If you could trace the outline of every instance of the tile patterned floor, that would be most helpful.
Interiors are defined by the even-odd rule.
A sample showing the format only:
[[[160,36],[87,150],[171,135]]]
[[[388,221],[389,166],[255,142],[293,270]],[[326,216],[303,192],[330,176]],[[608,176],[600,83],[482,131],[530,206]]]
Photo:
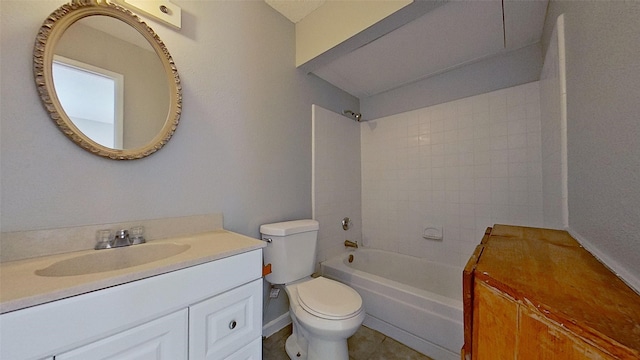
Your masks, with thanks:
[[[400,343],[372,329],[362,326],[348,341],[350,360],[432,360],[432,359],[411,349]],[[286,339],[291,333],[291,325],[276,333],[263,341],[263,360],[289,360],[284,347]]]

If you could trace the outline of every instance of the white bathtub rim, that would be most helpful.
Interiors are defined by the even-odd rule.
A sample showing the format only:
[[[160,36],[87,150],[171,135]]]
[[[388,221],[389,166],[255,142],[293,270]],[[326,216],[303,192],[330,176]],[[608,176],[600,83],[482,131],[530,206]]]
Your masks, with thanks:
[[[392,297],[387,294],[381,293],[377,291],[365,288],[355,284],[354,289],[367,291],[376,295],[379,296],[392,299],[397,302],[401,303],[402,305],[429,313],[429,315],[447,321],[455,322],[461,326],[463,325],[463,317],[456,314],[448,316],[452,314],[443,313],[437,310],[443,310],[441,309],[432,309],[413,303],[403,301],[403,300]],[[453,311],[459,310],[458,308]]]
[[[407,258],[411,261],[423,262],[428,264],[446,268],[455,273],[459,273],[461,283],[461,281],[463,268],[447,264],[432,261],[421,258],[399,253],[392,252],[376,249],[365,248],[352,251],[347,251],[334,257],[321,262],[321,269],[323,264],[343,269],[346,272],[353,272],[358,275],[366,274],[382,280],[381,282],[387,284],[391,282],[401,285],[400,288],[406,291],[408,286],[409,289],[415,289],[435,295],[440,301],[447,303],[451,300],[454,300],[460,304],[462,304],[462,289],[460,289],[459,298],[455,299],[426,290],[418,288],[414,286],[397,281],[385,278],[385,277],[357,269],[349,266],[345,264],[349,255],[353,255],[357,256],[358,252],[386,253],[390,253],[401,258]]]
[[[414,290],[420,290],[412,287],[408,289],[397,289],[394,284],[389,284],[386,282],[380,282],[379,279],[384,279],[375,275],[356,270],[361,274],[355,273],[353,274],[360,277],[363,274],[368,277],[376,276],[378,279],[358,278],[357,279],[345,277],[341,274],[340,270],[326,269],[323,270],[323,275],[327,277],[344,283],[354,288],[364,288],[374,293],[392,298],[396,301],[406,304],[419,307],[424,310],[442,317],[458,322],[462,322],[462,302],[452,299],[442,297],[442,299],[436,299],[437,294],[424,291],[424,295],[410,293]],[[384,286],[386,291],[391,291],[393,294],[381,293],[379,287]],[[421,296],[428,296],[426,299]]]
[[[362,296],[365,309],[367,314],[393,326],[416,337],[437,345],[452,352],[458,352],[463,343],[463,323],[431,311],[426,310],[412,304],[408,304],[383,294],[376,293],[368,289],[355,286],[354,287]],[[424,354],[434,357],[429,352]],[[430,325],[425,327],[424,324]]]
[[[435,359],[450,359],[459,358],[459,351],[462,345],[463,339],[462,325],[463,319],[462,301],[411,286],[377,275],[350,267],[346,262],[347,257],[351,252],[347,252],[321,263],[322,275],[345,283],[361,293],[368,317],[374,319],[385,325],[375,329]],[[438,266],[444,266],[456,271],[459,269],[446,264],[434,263]],[[431,323],[432,327],[424,328],[418,324]],[[460,269],[460,282],[462,279],[462,269]],[[407,318],[408,313],[414,314]]]
[[[445,263],[435,261],[402,253],[390,251],[367,247],[360,247],[356,249],[348,249],[338,254],[323,261],[328,261],[340,257],[346,260],[350,254],[356,254],[359,252],[366,252],[390,254],[404,258],[407,258],[413,260],[435,264],[455,270],[462,269],[462,267]]]
[[[460,299],[454,299],[429,291],[422,289],[380,276],[350,267],[344,264],[346,257],[351,253],[347,252],[333,258],[321,262],[321,270],[323,274],[330,273],[334,277],[339,278],[341,281],[352,282],[354,279],[347,279],[338,275],[332,271],[326,271],[327,268],[332,268],[346,274],[352,274],[362,279],[366,279],[373,283],[378,282],[396,291],[400,294],[408,294],[406,295],[399,295],[399,300],[407,296],[413,297],[416,293],[433,301],[444,307],[449,307],[455,309],[462,309],[463,302],[461,301],[462,295],[460,293]],[[453,268],[460,271],[460,281],[462,281],[462,269],[449,265],[437,263],[440,265]],[[366,249],[366,251],[380,251],[382,250]],[[399,254],[407,257],[408,255]]]

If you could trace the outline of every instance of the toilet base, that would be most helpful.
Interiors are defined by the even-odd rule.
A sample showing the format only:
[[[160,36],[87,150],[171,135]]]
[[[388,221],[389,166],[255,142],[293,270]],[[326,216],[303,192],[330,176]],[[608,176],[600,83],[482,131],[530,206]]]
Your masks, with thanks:
[[[290,359],[295,360],[325,360],[329,359],[334,360],[349,360],[348,347],[346,339],[334,341],[323,339],[314,339],[307,342],[304,338],[301,340],[307,343],[306,351],[298,343],[298,339],[295,333],[286,338],[285,349]]]
[[[294,359],[306,360],[307,356],[306,352],[297,344],[295,336],[292,333],[287,339],[285,344],[285,348],[286,352],[290,359],[296,360]]]

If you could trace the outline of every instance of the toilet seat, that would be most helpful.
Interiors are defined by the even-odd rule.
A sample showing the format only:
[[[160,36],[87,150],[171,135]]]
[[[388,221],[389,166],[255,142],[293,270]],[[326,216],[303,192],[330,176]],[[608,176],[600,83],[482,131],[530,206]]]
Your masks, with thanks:
[[[300,305],[304,310],[318,317],[331,320],[338,320],[350,318],[358,314],[362,308],[362,299],[358,293],[350,287],[339,282],[321,277],[319,277],[297,285],[297,298]]]

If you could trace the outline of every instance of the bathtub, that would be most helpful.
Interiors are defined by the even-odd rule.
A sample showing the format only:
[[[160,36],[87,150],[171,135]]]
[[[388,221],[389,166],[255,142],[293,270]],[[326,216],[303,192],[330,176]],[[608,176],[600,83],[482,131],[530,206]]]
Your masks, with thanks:
[[[364,324],[417,350],[437,360],[444,359],[459,360],[463,339],[462,268],[437,263],[414,257],[391,252],[371,249],[358,249],[327,260],[321,263],[321,269],[323,276],[348,284],[361,295],[367,315]],[[349,255],[353,255],[353,263],[348,261]]]

